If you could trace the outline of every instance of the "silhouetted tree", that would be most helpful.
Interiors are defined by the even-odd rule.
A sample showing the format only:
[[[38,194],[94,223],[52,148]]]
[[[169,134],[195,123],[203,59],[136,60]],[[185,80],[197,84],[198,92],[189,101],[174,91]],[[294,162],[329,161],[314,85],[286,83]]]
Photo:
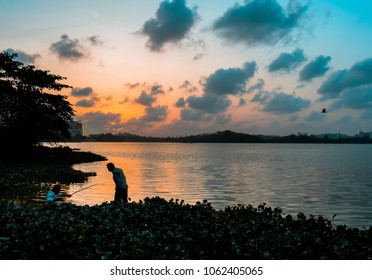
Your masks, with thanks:
[[[49,71],[38,70],[33,65],[26,65],[16,60],[17,55],[4,52],[0,54],[0,140],[1,148],[18,147],[26,147],[38,144],[43,141],[52,142],[56,142],[70,137],[68,129],[68,121],[71,121],[74,114],[71,104],[67,101],[67,97],[62,95],[46,93],[45,90],[59,91],[70,86],[58,82],[66,78],[56,75],[50,74]]]

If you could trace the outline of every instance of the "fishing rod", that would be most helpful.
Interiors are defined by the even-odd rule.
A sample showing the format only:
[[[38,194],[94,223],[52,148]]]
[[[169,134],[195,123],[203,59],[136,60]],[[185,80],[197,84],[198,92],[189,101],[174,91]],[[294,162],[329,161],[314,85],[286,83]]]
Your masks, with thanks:
[[[70,196],[71,196],[79,192],[87,189],[97,185],[106,185],[101,183],[95,183],[97,184],[93,184],[89,186],[76,191],[69,195]]]

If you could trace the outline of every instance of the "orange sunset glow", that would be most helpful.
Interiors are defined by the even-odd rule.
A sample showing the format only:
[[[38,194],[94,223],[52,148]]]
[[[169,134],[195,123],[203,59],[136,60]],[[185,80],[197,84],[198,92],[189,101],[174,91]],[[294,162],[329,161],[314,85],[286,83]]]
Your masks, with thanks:
[[[233,1],[229,0],[213,1],[180,0],[164,1],[14,1],[1,2],[0,21],[2,26],[0,48],[11,53],[18,53],[18,60],[67,78],[64,82],[73,88],[61,91],[73,105],[77,120],[83,122],[84,134],[125,132],[148,136],[173,136],[217,131],[226,129],[253,134],[270,134],[283,135],[300,132],[313,133],[338,132],[351,134],[370,129],[371,87],[372,78],[370,69],[372,53],[369,48],[371,37],[370,1],[361,1],[351,7],[344,1],[282,1],[271,0]],[[328,108],[329,114],[321,114],[322,108]],[[337,80],[346,76],[345,82],[340,84]],[[241,13],[241,18],[234,16]],[[366,78],[359,79],[359,74]]]

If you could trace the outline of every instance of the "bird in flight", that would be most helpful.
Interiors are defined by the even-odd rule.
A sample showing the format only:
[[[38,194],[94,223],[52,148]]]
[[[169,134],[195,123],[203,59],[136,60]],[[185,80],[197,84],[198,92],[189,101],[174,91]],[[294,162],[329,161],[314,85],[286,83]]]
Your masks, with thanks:
[[[327,109],[325,107],[322,111],[322,113],[327,113]]]

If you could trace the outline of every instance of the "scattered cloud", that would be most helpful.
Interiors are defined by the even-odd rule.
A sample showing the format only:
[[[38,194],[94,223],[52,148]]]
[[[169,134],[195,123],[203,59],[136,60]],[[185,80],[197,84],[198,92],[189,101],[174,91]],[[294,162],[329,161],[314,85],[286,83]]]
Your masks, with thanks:
[[[340,96],[341,92],[347,89],[352,88],[359,86],[371,84],[372,82],[372,58],[368,58],[364,60],[356,63],[349,69],[340,70],[335,72],[322,84],[318,90],[318,92],[321,96],[320,100],[334,99]]]
[[[88,37],[88,41],[92,44],[91,45],[95,46],[99,46],[104,44],[104,41],[99,38],[101,37],[97,36],[90,36],[92,37]]]
[[[276,59],[272,61],[268,67],[268,71],[271,72],[284,71],[289,72],[293,70],[303,63],[307,59],[302,49],[297,48],[296,50],[291,53],[284,52],[279,55]]]
[[[305,16],[308,9],[306,5],[302,6],[299,2],[290,0],[286,10],[275,0],[254,0],[248,1],[243,5],[236,4],[225,12],[223,16],[217,19],[213,24],[213,30],[221,37],[230,42],[237,42],[242,43],[248,46],[265,45],[274,45],[283,40],[291,40],[291,34],[294,29],[301,27],[301,21]]]
[[[348,115],[347,115],[345,116],[344,116],[337,121],[336,120],[336,124],[342,124],[340,125],[350,124],[353,120],[352,116]]]
[[[224,125],[231,122],[232,117],[231,114],[226,115],[222,115],[220,114],[216,116],[216,123],[222,125]]]
[[[75,103],[75,106],[89,108],[94,107],[95,103],[93,100],[83,99]]]
[[[320,77],[324,76],[330,69],[328,65],[329,61],[330,63],[331,58],[330,56],[326,56],[320,55],[306,65],[304,67],[300,72],[299,75],[299,80],[302,81],[311,81],[313,78]]]
[[[201,111],[192,109],[189,109],[187,108],[182,110],[180,115],[181,119],[181,120],[186,121],[201,121],[205,115],[205,113]]]
[[[187,80],[183,83],[183,84],[178,87],[180,89],[189,93],[193,93],[197,91],[198,89],[194,86]]]
[[[186,100],[187,103],[190,108],[212,114],[217,113],[222,113],[226,111],[230,106],[233,103],[225,96],[220,96],[208,94],[204,94],[203,96],[189,96]]]
[[[372,120],[372,111],[370,110],[365,111],[362,115],[361,118],[361,119],[366,120]]]
[[[240,97],[238,106],[240,107],[246,105],[247,101],[245,99],[241,98]]]
[[[326,115],[327,114],[324,114],[318,111],[312,111],[305,119],[305,121],[314,122],[319,121],[323,121],[325,119]]]
[[[193,58],[193,60],[197,60],[201,59],[204,55],[203,53],[197,53]]]
[[[54,43],[50,46],[50,50],[54,53],[58,55],[58,57],[62,60],[78,61],[86,58],[90,55],[89,54],[79,41],[78,39],[70,39],[68,35],[67,36],[66,34],[61,36],[60,40],[58,42]]]
[[[179,98],[175,104],[176,107],[180,108],[184,108],[186,105],[185,99],[182,97],[180,98]]]
[[[311,102],[309,100],[298,97],[292,94],[280,93],[259,92],[255,95],[251,102],[259,102],[262,106],[262,111],[275,114],[289,114],[296,113],[309,107]]]
[[[172,1],[162,1],[156,13],[156,18],[152,18],[145,22],[140,32],[141,33],[149,37],[147,44],[147,47],[152,51],[161,51],[165,43],[177,43],[186,37],[190,30],[195,24],[199,17],[196,8],[191,9],[186,6],[186,0],[174,0]]]
[[[17,56],[16,60],[25,64],[34,64],[37,59],[41,58],[41,55],[37,54],[28,54],[21,50],[16,50],[9,48],[5,50],[2,52],[6,52],[10,54],[17,54]]]
[[[154,84],[150,86],[149,87],[146,83],[141,86],[147,89],[146,90],[142,90],[140,96],[133,101],[144,106],[152,106],[157,100],[157,95],[166,93],[162,86],[158,84]],[[135,86],[130,88],[138,88],[137,84],[135,84]]]
[[[362,86],[354,88],[349,88],[345,90],[340,94],[339,98],[332,103],[330,107],[332,110],[344,108],[349,109],[363,110],[364,109],[372,109],[372,84],[367,86]]]
[[[134,102],[140,104],[144,106],[152,106],[152,105],[157,99],[154,95],[150,94],[145,93],[147,92],[142,91],[139,97],[134,100]]]
[[[84,130],[88,132],[90,134],[100,133],[111,132],[115,131],[117,128],[121,127],[121,116],[120,114],[108,113],[104,113],[99,111],[97,112],[90,112],[76,117],[84,123]]]
[[[142,122],[143,121],[152,122],[161,122],[165,120],[167,118],[168,114],[168,106],[161,106],[159,105],[155,107],[146,107],[145,110],[145,115],[141,117]]]
[[[85,97],[90,95],[93,94],[93,89],[90,87],[81,88],[77,87],[77,88],[72,89],[71,94],[72,96],[77,97]]]
[[[253,77],[255,72],[257,68],[256,61],[244,63],[242,68],[219,69],[212,74],[207,78],[204,86],[204,90],[205,94],[222,95],[233,95],[242,94],[246,93],[246,85],[249,79]]]
[[[247,93],[251,93],[255,91],[263,91],[265,83],[266,82],[262,79],[258,79],[256,83],[256,84],[253,85],[249,87],[246,91]]]

